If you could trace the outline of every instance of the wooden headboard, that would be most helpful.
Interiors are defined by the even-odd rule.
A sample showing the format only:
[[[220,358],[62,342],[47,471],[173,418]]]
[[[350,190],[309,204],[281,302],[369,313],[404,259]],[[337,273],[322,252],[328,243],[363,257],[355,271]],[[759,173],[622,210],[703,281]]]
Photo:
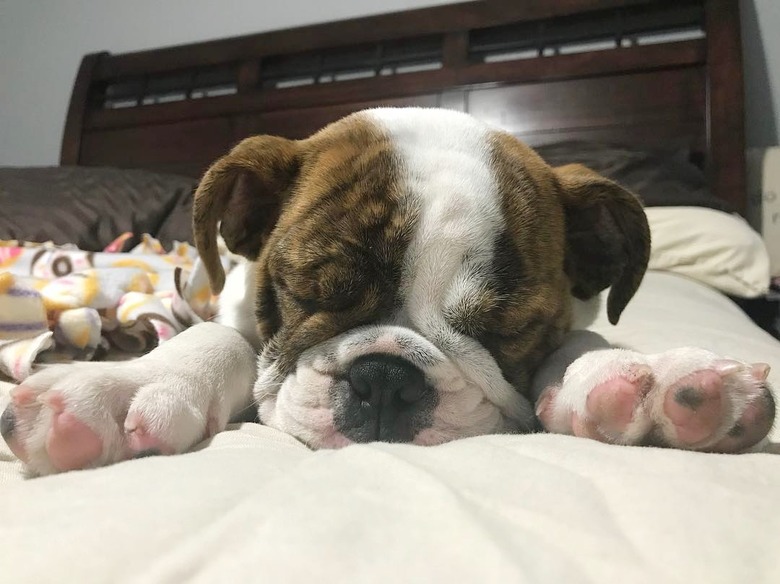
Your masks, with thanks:
[[[742,212],[745,207],[745,175],[742,64],[737,0],[483,0],[127,54],[96,53],[84,56],[75,81],[61,149],[61,164],[151,168],[197,176],[241,137],[265,132],[299,139],[351,111],[379,105],[437,106],[461,110],[508,130],[532,145],[567,139],[583,139],[652,148],[686,147],[706,170],[713,192]]]

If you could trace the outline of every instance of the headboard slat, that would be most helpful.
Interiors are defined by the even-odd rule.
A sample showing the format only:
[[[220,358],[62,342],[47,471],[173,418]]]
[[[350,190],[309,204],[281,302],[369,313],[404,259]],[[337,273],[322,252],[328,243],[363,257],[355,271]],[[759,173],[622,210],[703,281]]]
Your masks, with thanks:
[[[289,29],[199,43],[118,55],[100,64],[96,72],[98,78],[107,79],[237,61],[250,57],[260,58],[269,55],[290,54],[339,46],[445,33],[454,30],[465,30],[502,25],[507,23],[555,18],[586,12],[652,4],[652,0],[488,0],[466,2]]]
[[[108,55],[106,52],[87,54],[82,60],[74,82],[74,86],[71,96],[64,128],[61,148],[60,163],[64,165],[78,165],[81,160],[80,152],[82,137],[89,106],[89,99],[94,89],[94,79],[95,71],[101,59]]]
[[[746,193],[744,107],[744,89],[740,29],[732,24],[739,19],[739,8],[736,1],[728,0],[710,0],[707,15],[708,44],[707,79],[708,111],[706,128],[710,155],[706,164],[715,195],[729,202],[736,211],[744,214],[747,209]]]
[[[233,95],[181,103],[177,102],[111,110],[97,110],[91,113],[85,124],[87,129],[101,129],[178,121],[200,117],[210,117],[250,111],[269,111],[409,96],[483,84],[501,83],[528,83],[600,76],[647,70],[658,70],[705,64],[706,46],[703,41],[686,41],[672,46],[660,45],[644,48],[634,47],[601,54],[585,53],[547,57],[543,68],[537,62],[528,60],[473,64],[454,70],[441,70],[312,86],[269,90],[262,93]]]

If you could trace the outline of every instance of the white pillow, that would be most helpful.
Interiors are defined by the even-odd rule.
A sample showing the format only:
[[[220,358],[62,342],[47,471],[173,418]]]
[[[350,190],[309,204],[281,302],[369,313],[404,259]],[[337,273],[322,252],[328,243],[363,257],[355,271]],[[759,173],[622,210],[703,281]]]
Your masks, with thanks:
[[[770,280],[770,265],[768,251],[760,235],[751,228],[740,216],[701,207],[653,207],[645,209],[650,226],[652,241],[649,269],[673,272],[698,280],[728,294],[743,297],[756,297],[767,293]]]

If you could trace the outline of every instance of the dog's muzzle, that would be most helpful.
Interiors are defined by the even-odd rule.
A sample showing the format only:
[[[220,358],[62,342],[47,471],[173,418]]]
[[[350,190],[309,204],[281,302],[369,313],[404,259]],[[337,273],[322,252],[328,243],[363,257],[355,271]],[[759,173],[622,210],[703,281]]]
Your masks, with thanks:
[[[291,434],[313,447],[337,447],[356,442],[380,441],[437,444],[461,437],[488,433],[523,430],[523,421],[515,418],[491,399],[491,388],[466,374],[457,360],[445,354],[432,343],[413,330],[398,326],[377,325],[355,329],[308,349],[299,358],[294,372],[284,377],[279,375],[273,362],[261,356],[255,393],[261,422]],[[498,366],[493,363],[480,365],[480,370]],[[522,399],[512,389],[512,399]],[[481,355],[470,355],[475,361]]]

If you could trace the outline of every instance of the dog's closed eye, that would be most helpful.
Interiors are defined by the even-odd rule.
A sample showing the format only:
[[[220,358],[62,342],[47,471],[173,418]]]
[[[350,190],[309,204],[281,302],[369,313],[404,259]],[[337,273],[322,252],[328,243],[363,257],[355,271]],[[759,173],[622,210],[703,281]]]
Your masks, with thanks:
[[[313,314],[317,312],[338,312],[353,308],[361,303],[361,299],[365,297],[370,286],[357,273],[343,272],[321,268],[321,269],[305,272],[299,275],[283,277],[275,279],[277,295],[286,296],[291,300],[302,310],[308,314]]]

